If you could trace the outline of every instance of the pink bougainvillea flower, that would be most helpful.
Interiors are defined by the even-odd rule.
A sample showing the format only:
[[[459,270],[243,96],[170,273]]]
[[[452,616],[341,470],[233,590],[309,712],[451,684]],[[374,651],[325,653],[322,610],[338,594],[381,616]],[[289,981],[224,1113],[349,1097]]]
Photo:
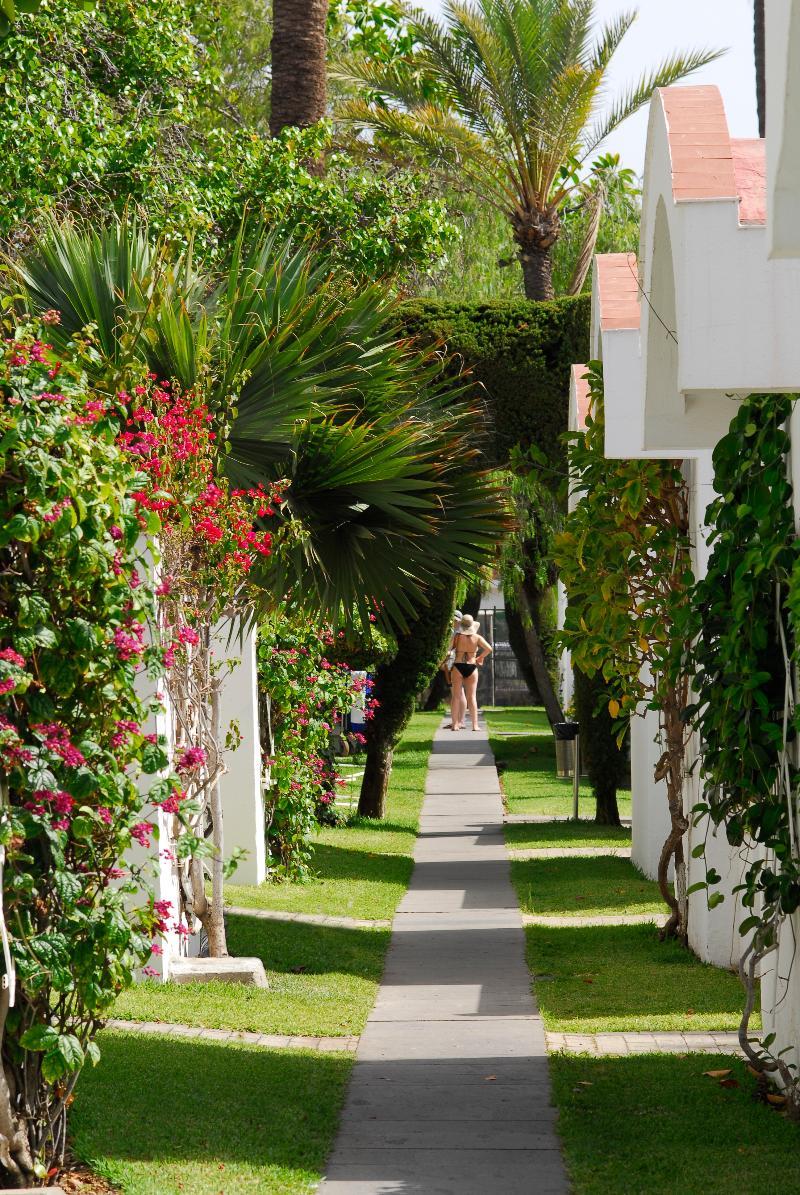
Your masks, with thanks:
[[[153,823],[143,821],[134,825],[130,830],[131,836],[145,848],[151,847],[151,835],[154,829]]]
[[[184,774],[195,770],[201,766],[206,762],[206,753],[204,749],[199,747],[189,747],[183,751],[177,762],[176,769],[179,774]]]

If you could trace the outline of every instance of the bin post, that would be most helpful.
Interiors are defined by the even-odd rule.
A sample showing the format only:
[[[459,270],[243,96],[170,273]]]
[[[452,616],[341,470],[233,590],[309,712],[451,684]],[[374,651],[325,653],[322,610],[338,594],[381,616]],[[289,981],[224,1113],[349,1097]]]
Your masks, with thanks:
[[[576,733],[573,742],[573,820],[579,820],[579,798],[580,776],[580,753],[579,742],[580,738],[579,733]]]

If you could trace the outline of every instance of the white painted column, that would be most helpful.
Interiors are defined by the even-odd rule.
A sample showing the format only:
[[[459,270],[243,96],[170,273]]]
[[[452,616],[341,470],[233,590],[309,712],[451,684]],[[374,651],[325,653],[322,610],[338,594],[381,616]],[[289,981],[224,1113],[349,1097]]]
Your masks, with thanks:
[[[255,628],[251,629],[241,637],[236,632],[230,636],[230,621],[218,625],[215,632],[217,661],[231,661],[221,689],[221,735],[224,742],[231,726],[238,728],[240,743],[236,749],[225,752],[226,772],[221,781],[225,854],[228,859],[238,847],[245,851],[233,876],[233,883],[260,885],[267,877],[267,861],[259,722]]]
[[[659,738],[659,717],[657,711],[648,711],[631,719],[630,727],[631,745],[632,836],[631,853],[632,862],[648,878],[656,880],[660,855],[670,827],[670,821],[665,782],[655,782],[654,771],[663,750]]]
[[[743,941],[737,929],[746,914],[741,905],[741,895],[735,891],[746,871],[749,853],[747,847],[736,848],[729,845],[723,826],[715,827],[707,817],[696,826],[691,825],[687,837],[687,886],[705,879],[707,869],[714,867],[722,880],[709,891],[724,895],[724,901],[711,910],[708,906],[708,895],[704,889],[689,896],[689,946],[701,960],[727,969],[738,964]],[[708,538],[710,529],[705,520],[707,508],[714,499],[712,453],[704,452],[687,464],[687,481],[690,492],[690,532],[693,548],[692,565],[696,578],[706,576],[710,553]],[[684,806],[691,819],[691,809],[701,799],[702,791],[699,766],[695,761],[697,745],[693,738],[687,752],[687,771],[695,763],[684,785]],[[705,857],[692,858],[692,849],[705,842]]]
[[[147,795],[154,784],[170,773],[173,753],[173,726],[163,681],[155,681],[143,671],[137,675],[136,691],[145,708],[160,703],[158,713],[150,713],[141,728],[144,734],[155,734],[165,747],[169,762],[164,772],[151,775],[141,775],[138,789],[145,800],[140,820],[153,823],[154,829],[149,849],[134,841],[126,854],[125,862],[130,866],[143,869],[146,881],[152,886],[155,901],[169,901],[170,909],[165,919],[169,927],[168,931],[155,940],[164,953],[152,955],[148,964],[164,979],[168,979],[171,960],[187,953],[188,945],[184,935],[177,932],[180,906],[180,888],[172,834],[175,817],[147,804]],[[154,585],[159,583],[159,567],[151,559],[149,565]],[[136,896],[137,903],[143,898]]]

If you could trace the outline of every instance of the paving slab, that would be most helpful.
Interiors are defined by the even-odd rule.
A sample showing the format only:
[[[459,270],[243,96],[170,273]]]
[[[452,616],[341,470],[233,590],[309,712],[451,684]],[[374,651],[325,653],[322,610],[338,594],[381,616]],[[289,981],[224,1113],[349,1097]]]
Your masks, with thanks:
[[[442,727],[434,739],[411,884],[396,914],[381,989],[360,1041],[339,1132],[320,1191],[328,1195],[566,1195],[569,1188],[555,1130],[556,1113],[551,1104],[545,1033],[533,1001],[522,920],[510,879],[508,856],[502,837],[503,812],[497,775],[485,732],[464,738]]]

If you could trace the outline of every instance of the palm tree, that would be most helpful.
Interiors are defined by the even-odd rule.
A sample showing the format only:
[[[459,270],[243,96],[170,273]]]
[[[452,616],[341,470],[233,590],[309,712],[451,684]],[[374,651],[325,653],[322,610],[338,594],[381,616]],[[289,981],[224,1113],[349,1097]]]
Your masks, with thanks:
[[[271,56],[272,72],[270,122],[270,134],[276,138],[284,127],[306,127],[322,120],[326,110],[326,26],[329,0],[273,0]]]
[[[756,81],[756,93],[759,137],[765,137],[766,131],[766,98],[765,89],[766,85],[765,46],[765,7],[764,0],[754,0],[754,50]]]
[[[57,351],[90,325],[98,352],[98,384],[116,385],[134,359],[188,388],[203,380],[213,409],[229,412],[222,466],[235,486],[289,477],[287,500],[292,519],[262,578],[265,600],[289,590],[317,613],[336,620],[355,607],[365,620],[377,602],[387,622],[402,628],[442,576],[472,568],[490,555],[505,524],[504,501],[489,472],[475,465],[479,416],[445,377],[440,354],[399,339],[392,327],[394,303],[378,285],[347,293],[330,277],[326,261],[263,232],[237,238],[225,276],[211,277],[193,266],[190,253],[177,258],[168,247],[151,244],[144,226],[122,219],[96,231],[68,222],[52,226],[25,260],[13,264],[13,277],[32,311],[59,310],[62,321],[47,331]]]
[[[446,0],[444,24],[416,9],[414,19],[419,48],[413,62],[383,64],[369,60],[353,61],[338,72],[369,97],[348,101],[343,107],[344,116],[449,172],[504,214],[511,226],[528,299],[553,298],[551,252],[559,236],[561,209],[576,185],[574,177],[608,135],[648,102],[656,88],[668,86],[717,57],[722,51],[693,50],[683,54],[674,53],[639,78],[603,112],[601,104],[610,62],[636,16],[636,9],[624,12],[597,30],[594,0]],[[433,100],[427,82],[433,77],[439,86]]]

